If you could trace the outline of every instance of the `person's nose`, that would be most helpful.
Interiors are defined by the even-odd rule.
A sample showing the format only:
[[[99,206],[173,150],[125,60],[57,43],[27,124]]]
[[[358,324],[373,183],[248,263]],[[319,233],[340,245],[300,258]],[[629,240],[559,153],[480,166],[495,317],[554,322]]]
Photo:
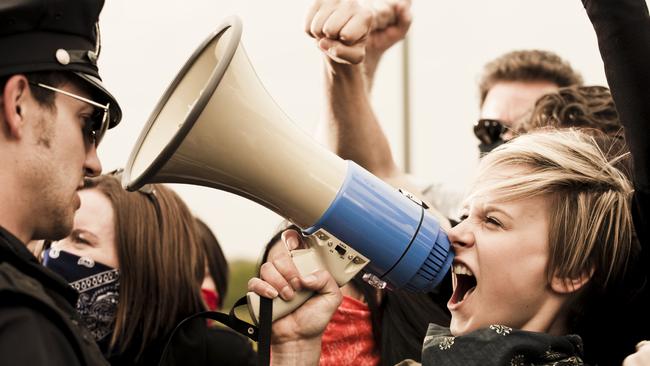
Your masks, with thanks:
[[[95,177],[101,174],[102,168],[101,163],[98,157],[97,152],[97,147],[93,144],[87,151],[86,155],[86,159],[84,163],[84,173],[86,177]]]
[[[456,251],[462,248],[466,249],[471,247],[475,245],[475,236],[472,228],[472,224],[467,219],[447,231],[448,236],[454,250]]]

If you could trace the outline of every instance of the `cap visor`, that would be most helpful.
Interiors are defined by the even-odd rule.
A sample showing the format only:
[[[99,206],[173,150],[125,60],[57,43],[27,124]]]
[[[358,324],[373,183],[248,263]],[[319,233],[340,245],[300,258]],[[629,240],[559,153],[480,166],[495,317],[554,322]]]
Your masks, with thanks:
[[[101,80],[98,78],[88,74],[80,72],[73,72],[82,79],[89,83],[109,104],[110,102],[110,119],[108,128],[112,128],[116,126],[121,120],[122,116],[122,112],[117,101],[113,95],[105,88]]]

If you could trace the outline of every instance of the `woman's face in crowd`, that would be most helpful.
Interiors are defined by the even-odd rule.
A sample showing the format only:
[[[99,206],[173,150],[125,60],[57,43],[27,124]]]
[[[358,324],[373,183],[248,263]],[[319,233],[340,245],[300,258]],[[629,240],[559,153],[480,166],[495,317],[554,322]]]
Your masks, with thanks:
[[[51,246],[79,256],[89,257],[98,262],[114,268],[119,268],[116,251],[115,224],[114,210],[108,198],[97,189],[83,189],[79,193],[81,204],[74,217],[73,229],[70,235],[64,239],[54,243]]]
[[[549,206],[544,196],[507,202],[497,202],[499,197],[488,195],[472,198],[466,202],[461,223],[448,232],[456,256],[452,267],[454,292],[447,305],[452,315],[450,328],[453,335],[462,335],[495,323],[519,329],[538,331],[546,331],[548,318],[543,315],[554,295],[550,288],[546,270],[549,257]],[[502,171],[498,175],[517,174],[520,170]]]

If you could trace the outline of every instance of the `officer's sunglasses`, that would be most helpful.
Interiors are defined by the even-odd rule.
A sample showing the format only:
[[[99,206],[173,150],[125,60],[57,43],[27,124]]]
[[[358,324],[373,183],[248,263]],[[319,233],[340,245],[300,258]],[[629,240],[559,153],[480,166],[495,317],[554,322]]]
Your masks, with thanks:
[[[502,141],[504,135],[509,129],[504,123],[498,120],[494,119],[479,119],[473,128],[475,136],[484,144],[493,144],[498,141]]]
[[[67,96],[89,104],[96,107],[95,112],[91,118],[91,125],[95,147],[98,146],[104,135],[108,127],[110,103],[103,105],[97,102],[91,100],[66,91],[44,84],[30,81],[29,84],[36,86],[55,92],[60,93]]]

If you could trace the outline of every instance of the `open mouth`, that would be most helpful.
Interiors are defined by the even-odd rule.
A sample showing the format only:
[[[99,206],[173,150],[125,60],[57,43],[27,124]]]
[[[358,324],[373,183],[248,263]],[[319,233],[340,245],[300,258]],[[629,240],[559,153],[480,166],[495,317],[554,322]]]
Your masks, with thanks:
[[[451,305],[459,304],[468,298],[469,295],[475,290],[477,283],[476,278],[468,267],[461,263],[455,263],[452,267],[453,280],[455,284],[453,293],[449,302]]]

